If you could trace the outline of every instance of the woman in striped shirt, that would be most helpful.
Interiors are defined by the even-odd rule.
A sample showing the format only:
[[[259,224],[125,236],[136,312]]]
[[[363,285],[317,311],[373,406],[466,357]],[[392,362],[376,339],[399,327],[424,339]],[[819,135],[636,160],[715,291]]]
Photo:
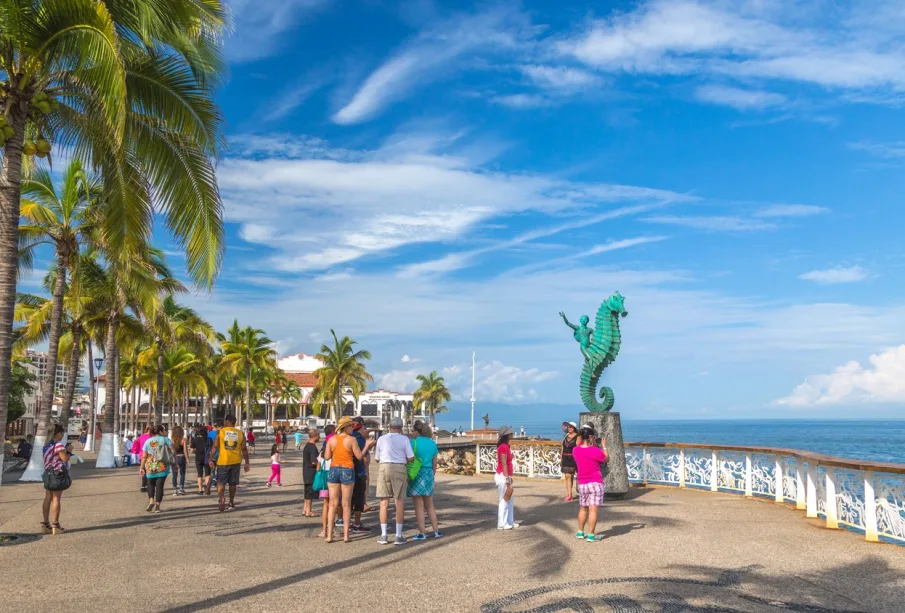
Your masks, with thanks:
[[[71,443],[62,444],[63,428],[60,424],[52,427],[52,435],[43,449],[43,462],[45,471],[58,471],[66,469],[72,454]],[[61,498],[64,491],[50,491],[45,488],[45,496],[42,509],[43,513],[42,530],[45,534],[61,534],[66,531],[60,526],[59,521],[61,506]],[[52,516],[53,523],[49,522]]]

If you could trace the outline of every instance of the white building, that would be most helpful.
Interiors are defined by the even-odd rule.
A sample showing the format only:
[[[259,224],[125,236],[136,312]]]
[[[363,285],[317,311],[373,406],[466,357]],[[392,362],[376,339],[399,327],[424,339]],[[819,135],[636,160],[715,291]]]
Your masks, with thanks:
[[[70,374],[68,366],[63,360],[58,360],[54,381],[54,395],[58,397],[64,397],[69,380]],[[39,381],[43,381],[47,373],[48,361],[49,357],[47,353],[28,350],[26,354],[27,359],[35,366]],[[84,374],[80,368],[76,380],[76,390],[79,391],[84,388],[85,382]]]

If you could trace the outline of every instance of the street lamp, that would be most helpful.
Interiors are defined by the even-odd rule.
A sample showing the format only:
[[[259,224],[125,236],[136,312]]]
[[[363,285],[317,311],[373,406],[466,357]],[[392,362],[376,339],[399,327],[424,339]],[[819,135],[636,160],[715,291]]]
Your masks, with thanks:
[[[95,387],[95,405],[92,409],[92,430],[90,434],[90,440],[91,450],[96,452],[98,451],[95,447],[98,410],[97,409],[97,405],[99,397],[99,381],[100,371],[104,362],[104,358],[94,358],[95,374],[95,380],[93,384]],[[107,388],[105,380],[105,391],[108,392]]]

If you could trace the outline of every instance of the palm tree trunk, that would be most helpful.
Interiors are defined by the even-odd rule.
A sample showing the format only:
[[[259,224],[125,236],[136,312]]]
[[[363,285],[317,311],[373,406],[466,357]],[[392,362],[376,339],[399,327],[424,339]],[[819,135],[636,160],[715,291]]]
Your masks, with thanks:
[[[80,327],[75,323],[72,328],[72,340],[73,344],[69,368],[69,378],[66,389],[61,408],[60,417],[61,425],[68,430],[68,423],[75,391],[76,383],[80,368]]]
[[[96,468],[115,468],[114,453],[114,432],[117,395],[116,391],[117,383],[115,362],[116,358],[116,336],[118,317],[118,311],[111,311],[108,316],[104,353],[107,364],[105,379],[105,401],[104,412],[105,416],[100,449],[98,455]]]
[[[25,133],[26,115],[16,94],[8,105],[7,121],[14,131],[13,137],[6,141],[5,155],[0,170],[0,435],[5,435],[7,422],[13,339],[13,324],[16,294],[18,259],[18,230],[20,211],[22,149]],[[41,452],[45,438],[42,431],[40,441],[36,438],[32,452]],[[10,75],[11,80],[17,80],[16,76]]]
[[[66,258],[64,254],[57,253],[57,273],[53,290],[51,316],[46,367],[45,382],[42,392],[37,431],[41,433],[46,433],[51,421],[55,387],[55,381],[58,359],[59,345],[61,333],[63,312],[63,301],[66,284]]]
[[[89,416],[89,420],[85,450],[94,450],[94,434],[95,428],[97,403],[95,377],[93,355],[93,340],[89,336],[87,347],[89,378],[89,399],[90,405]]]
[[[248,364],[246,370],[245,402],[246,412],[246,428],[250,427],[252,419],[251,400],[251,370],[252,372],[251,364]]]
[[[157,347],[157,364],[156,381],[155,404],[155,425],[159,425],[163,423],[164,364],[163,347],[162,341],[158,338],[156,341]]]
[[[114,390],[115,408],[113,430],[115,437],[119,436],[121,424],[121,413],[122,409],[121,394],[121,375],[119,355],[119,350],[117,346],[114,346],[114,363],[113,361],[115,386]]]

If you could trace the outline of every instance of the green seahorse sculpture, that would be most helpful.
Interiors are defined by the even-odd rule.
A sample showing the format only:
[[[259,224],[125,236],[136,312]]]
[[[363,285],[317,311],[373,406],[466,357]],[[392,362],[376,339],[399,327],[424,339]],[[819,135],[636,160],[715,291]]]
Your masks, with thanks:
[[[595,397],[596,388],[605,368],[614,361],[620,349],[621,339],[619,324],[619,316],[624,317],[628,314],[624,307],[624,297],[617,291],[600,305],[596,315],[595,328],[588,327],[589,319],[586,315],[582,315],[578,326],[572,324],[562,311],[560,315],[564,321],[573,331],[573,337],[579,343],[581,352],[585,359],[581,374],[580,393],[584,405],[590,412],[606,412],[611,410],[614,404],[614,394],[610,387],[602,386],[599,395],[603,402],[598,402]]]

